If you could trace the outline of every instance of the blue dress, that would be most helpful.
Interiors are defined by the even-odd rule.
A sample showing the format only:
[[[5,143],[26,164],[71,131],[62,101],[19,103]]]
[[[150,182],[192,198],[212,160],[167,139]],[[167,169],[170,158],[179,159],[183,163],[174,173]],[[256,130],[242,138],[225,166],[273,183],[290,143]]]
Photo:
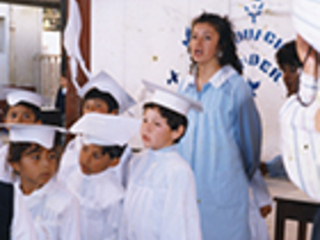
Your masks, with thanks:
[[[194,172],[195,176],[203,239],[208,240],[251,240],[248,217],[248,196],[249,181],[260,162],[261,128],[259,115],[255,106],[250,89],[241,76],[230,66],[224,66],[205,84],[200,92],[197,91],[194,76],[189,75],[179,87],[180,93],[202,103],[204,110],[203,112],[190,111],[188,115],[188,128],[185,135],[179,145],[179,152],[189,163]]]

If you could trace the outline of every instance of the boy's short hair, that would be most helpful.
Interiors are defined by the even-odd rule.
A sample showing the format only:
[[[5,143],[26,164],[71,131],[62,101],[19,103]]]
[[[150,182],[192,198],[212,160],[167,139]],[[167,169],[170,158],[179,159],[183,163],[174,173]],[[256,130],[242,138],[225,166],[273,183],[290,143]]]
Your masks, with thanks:
[[[32,104],[22,101],[18,103],[13,106],[11,106],[7,105],[5,109],[5,119],[7,116],[7,114],[10,108],[11,107],[12,107],[16,106],[21,105],[27,108],[31,109],[35,116],[35,122],[39,121],[37,120],[42,120],[41,117],[41,109],[38,107]]]
[[[7,158],[7,162],[11,163],[14,162],[20,162],[22,156],[25,151],[32,146],[34,146],[36,150],[42,148],[42,146],[38,144],[29,142],[10,142],[9,144],[9,148]],[[57,155],[57,166],[58,166],[61,154],[62,154],[62,147],[60,146],[55,146],[49,150],[53,150]]]
[[[188,121],[186,117],[185,116],[181,114],[171,110],[167,108],[162,106],[155,103],[147,103],[143,105],[143,110],[146,111],[146,110],[151,108],[151,109],[155,108],[159,110],[160,115],[167,120],[167,123],[171,130],[173,131],[178,129],[180,125],[184,127],[184,131],[182,135],[177,139],[173,142],[176,143],[178,143],[185,133],[188,125]]]
[[[126,145],[122,146],[116,145],[112,146],[102,146],[102,153],[104,156],[107,152],[108,153],[111,159],[118,158],[120,158],[123,152],[126,147]]]
[[[276,53],[276,58],[277,62],[281,69],[286,64],[293,66],[297,68],[302,67],[302,63],[300,61],[296,51],[296,42],[294,41],[290,41],[282,46]]]
[[[112,94],[102,92],[95,88],[93,88],[86,94],[84,98],[84,102],[87,100],[91,99],[98,98],[104,101],[108,106],[109,113],[110,111],[111,113],[114,109],[115,110],[119,111],[119,105],[115,98],[111,95]]]

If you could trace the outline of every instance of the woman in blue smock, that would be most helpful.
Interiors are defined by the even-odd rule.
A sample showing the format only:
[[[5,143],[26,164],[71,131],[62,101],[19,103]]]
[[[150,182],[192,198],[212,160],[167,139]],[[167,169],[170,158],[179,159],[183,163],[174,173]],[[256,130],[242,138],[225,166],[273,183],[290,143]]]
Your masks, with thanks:
[[[248,218],[249,188],[249,182],[260,161],[261,130],[260,119],[249,87],[241,76],[242,70],[240,62],[236,54],[236,49],[232,27],[228,20],[213,14],[204,13],[192,21],[192,34],[189,46],[192,63],[191,74],[186,77],[179,87],[179,92],[202,103],[204,111],[199,113],[191,110],[188,115],[189,125],[186,134],[180,143],[179,150],[181,154],[190,164],[195,175],[202,230],[204,240],[251,240]]]

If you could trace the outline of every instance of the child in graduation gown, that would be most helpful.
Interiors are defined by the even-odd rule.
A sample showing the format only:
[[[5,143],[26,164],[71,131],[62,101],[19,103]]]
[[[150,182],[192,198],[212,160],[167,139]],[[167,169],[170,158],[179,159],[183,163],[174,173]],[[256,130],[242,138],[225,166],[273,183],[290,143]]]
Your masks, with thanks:
[[[5,111],[5,116],[4,123],[12,123],[35,124],[41,124],[41,112],[40,108],[43,104],[44,100],[41,95],[30,91],[21,90],[6,88],[0,90],[0,95],[5,95],[7,102],[7,107]],[[6,160],[8,151],[8,143],[0,147],[0,180],[7,182],[14,182],[15,178],[12,169]]]
[[[144,111],[143,120],[140,131],[143,143],[147,150],[135,157],[131,160],[130,169],[129,181],[125,199],[119,240],[123,240],[127,239],[136,240],[146,239],[151,240],[186,240],[188,239],[197,240],[201,239],[200,227],[197,204],[194,177],[190,167],[179,154],[176,149],[175,143],[177,143],[184,133],[187,123],[185,115],[189,108],[201,109],[201,105],[194,101],[188,99],[148,82],[144,82],[149,90],[156,91],[151,101],[144,105]]]
[[[116,174],[111,168],[118,164],[128,141],[138,130],[140,122],[135,119],[117,116],[95,113],[88,113],[81,118],[71,127],[70,131],[74,133],[82,135],[82,146],[78,160],[77,167],[72,170],[63,180],[66,186],[78,197],[81,207],[81,240],[108,240],[117,239],[122,209],[124,194],[124,188]]]
[[[79,87],[78,95],[84,100],[82,108],[82,114],[84,115],[91,112],[95,112],[103,114],[109,114],[116,115],[121,114],[131,107],[136,104],[135,100],[110,76],[106,73],[102,71],[96,76],[90,80],[81,88]],[[66,148],[61,160],[61,165],[59,171],[59,176],[66,176],[74,168],[78,165],[78,156],[82,147],[81,137],[78,135],[77,137],[70,141]],[[128,162],[132,155],[131,149],[127,146],[121,156],[119,164],[115,167],[113,169],[117,174],[124,187],[126,185],[127,167]]]
[[[76,198],[64,187],[56,182],[55,175],[58,162],[58,154],[54,145],[55,132],[62,129],[60,128],[44,125],[9,124],[9,136],[10,142],[8,156],[8,160],[15,172],[19,175],[20,181],[16,183],[16,188],[22,192],[26,204],[31,214],[37,234],[39,240],[78,240],[80,235],[79,222],[79,204]]]

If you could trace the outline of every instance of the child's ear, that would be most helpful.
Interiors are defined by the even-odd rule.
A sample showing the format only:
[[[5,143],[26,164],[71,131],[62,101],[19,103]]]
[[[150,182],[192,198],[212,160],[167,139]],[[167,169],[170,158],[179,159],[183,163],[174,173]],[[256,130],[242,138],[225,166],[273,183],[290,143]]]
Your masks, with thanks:
[[[110,165],[110,167],[114,167],[118,165],[120,161],[120,158],[114,158],[112,159],[111,160],[109,167]]]
[[[11,162],[10,164],[13,169],[15,173],[19,174],[21,169],[20,168],[20,163],[18,162]]]
[[[177,130],[172,131],[172,138],[173,142],[178,139],[184,134],[185,128],[183,125],[180,125]]]

